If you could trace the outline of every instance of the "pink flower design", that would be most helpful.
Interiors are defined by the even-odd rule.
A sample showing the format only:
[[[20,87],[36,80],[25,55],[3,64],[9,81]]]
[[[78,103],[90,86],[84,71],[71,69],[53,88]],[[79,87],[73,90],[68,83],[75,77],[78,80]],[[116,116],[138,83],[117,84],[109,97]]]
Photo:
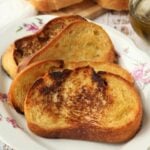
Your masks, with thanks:
[[[141,80],[143,77],[143,70],[144,66],[142,65],[140,66],[134,69],[136,70],[133,71],[133,75],[136,80]]]
[[[0,101],[2,102],[6,102],[7,100],[7,94],[1,93],[0,94]]]
[[[19,26],[17,30],[15,31],[18,32],[25,29],[25,31],[28,31],[35,32],[39,30],[40,26],[44,24],[42,19],[38,18],[35,18],[36,20],[35,19],[33,23],[24,23],[23,25]]]
[[[3,118],[1,114],[0,115],[0,121],[2,121],[2,117]]]
[[[150,64],[141,64],[135,68],[132,73],[132,74],[134,78],[137,82],[138,83],[142,86],[146,84],[149,84],[150,82]]]
[[[30,24],[26,24],[22,25],[26,28],[26,31],[30,31],[34,32],[38,30],[39,30],[39,28],[36,24],[32,23]]]
[[[14,118],[7,117],[6,120],[7,122],[11,124],[14,128],[20,128],[16,121],[17,120],[12,119]]]

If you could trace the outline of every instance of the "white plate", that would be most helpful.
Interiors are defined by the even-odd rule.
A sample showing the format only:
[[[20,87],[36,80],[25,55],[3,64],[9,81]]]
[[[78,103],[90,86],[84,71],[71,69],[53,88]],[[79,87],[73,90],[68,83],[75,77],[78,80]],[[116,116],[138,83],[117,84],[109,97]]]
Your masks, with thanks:
[[[138,149],[147,150],[150,145],[150,137],[149,139],[150,131],[150,98],[149,100],[150,94],[150,58],[144,53],[134,46],[131,40],[121,33],[107,26],[102,25],[105,30],[107,31],[111,38],[120,57],[119,60],[120,65],[125,68],[132,73],[135,79],[140,91],[143,98],[144,114],[143,124],[140,131],[133,139],[126,143],[122,144],[109,144],[98,142],[92,142],[76,140],[51,139],[40,138],[29,131],[26,125],[26,120],[25,122],[24,116],[17,113],[11,108],[7,104],[5,100],[0,102],[0,140],[2,140],[6,143],[12,147],[17,150],[48,150],[46,149],[53,150],[93,150],[91,149],[98,150],[102,149],[109,150],[119,150]],[[0,33],[0,57],[8,46],[11,43],[16,39],[31,34],[39,29],[45,23],[49,21],[53,16],[46,15],[44,16],[36,16],[10,26],[7,31]],[[7,92],[11,81],[3,71],[4,70],[0,69],[0,92]]]

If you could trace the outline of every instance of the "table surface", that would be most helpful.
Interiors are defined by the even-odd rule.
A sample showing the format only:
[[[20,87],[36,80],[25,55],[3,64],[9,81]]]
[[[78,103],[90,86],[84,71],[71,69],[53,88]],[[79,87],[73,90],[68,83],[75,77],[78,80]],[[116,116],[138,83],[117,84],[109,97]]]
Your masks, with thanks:
[[[150,57],[150,45],[149,45],[142,40],[134,31],[131,25],[130,24],[129,16],[128,12],[118,12],[110,11],[101,16],[93,20],[96,21],[94,22],[106,24],[124,33],[125,34],[134,41],[135,45],[143,51],[145,51]],[[0,142],[0,150],[14,150],[8,146],[1,141]]]

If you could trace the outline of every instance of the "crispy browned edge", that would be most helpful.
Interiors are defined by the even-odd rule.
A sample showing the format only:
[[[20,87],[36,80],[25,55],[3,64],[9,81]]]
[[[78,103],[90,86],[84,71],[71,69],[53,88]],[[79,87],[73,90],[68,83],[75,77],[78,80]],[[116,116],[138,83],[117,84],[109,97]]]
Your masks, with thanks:
[[[128,6],[129,0],[94,0],[99,4],[103,7],[103,8],[115,10],[119,11],[124,10],[128,10]]]
[[[35,67],[41,65],[41,64],[52,63],[52,62],[54,63],[58,63],[59,67],[62,68],[64,64],[64,62],[60,60],[42,60],[44,61],[39,61],[32,64],[25,68],[24,70],[17,74],[16,78],[15,78],[11,84],[8,94],[8,98],[9,104],[10,104],[14,107],[16,111],[23,114],[22,110],[19,108],[15,99],[13,91],[16,85],[16,83],[18,83],[20,78],[26,74],[26,72],[32,71]]]
[[[15,44],[11,44],[6,50],[3,54],[1,60],[2,64],[0,65],[2,65],[2,69],[6,72],[6,74],[12,78],[14,78],[17,72],[17,67],[16,63],[13,58],[13,50],[15,46],[13,45]]]
[[[42,128],[35,124],[31,123],[27,121],[27,124],[30,130],[36,134],[43,137],[47,138],[51,138],[76,139],[80,140],[97,141],[112,143],[120,143],[129,141],[130,139],[134,137],[139,130],[142,124],[143,111],[141,98],[139,93],[135,87],[130,83],[125,80],[119,76],[118,75],[114,75],[110,73],[102,72],[98,73],[103,76],[104,75],[105,76],[110,75],[120,79],[121,80],[122,80],[135,91],[135,93],[138,99],[137,102],[139,104],[139,108],[136,116],[134,121],[117,128],[118,129],[111,128],[107,129],[103,128],[99,128],[91,125],[90,124],[86,124],[79,126],[73,126],[69,128],[48,130]]]
[[[48,47],[52,47],[63,35],[66,31],[67,30],[70,28],[72,28],[70,27],[75,25],[73,24],[79,24],[83,22],[81,21],[77,21],[75,22],[74,22],[70,24],[58,35],[56,37],[53,41],[49,43],[39,51],[33,55],[28,59],[24,61],[20,64],[19,64],[18,68],[18,72],[25,68],[26,66],[34,62],[34,58],[35,58],[41,55],[41,52],[42,54],[45,50],[46,52]],[[113,62],[116,63],[118,59],[118,56],[116,52],[113,44],[109,36],[105,30],[101,27],[102,30],[107,34],[111,45],[112,45],[112,49],[111,49],[109,54],[108,57],[109,62]]]
[[[96,70],[97,66],[102,65],[106,65],[110,67],[114,68],[114,67],[122,70],[125,76],[124,77],[114,72],[114,73],[111,74],[113,74],[118,75],[125,79],[127,81],[131,83],[132,84],[134,84],[134,80],[131,74],[125,69],[118,64],[114,63],[106,62],[92,62],[82,61],[78,62],[70,61],[67,62],[68,61],[64,62],[65,68],[70,69],[72,69],[85,66],[90,66],[97,72],[101,71],[101,72],[103,71],[97,69]],[[104,72],[111,73],[109,70],[105,71],[102,72]]]

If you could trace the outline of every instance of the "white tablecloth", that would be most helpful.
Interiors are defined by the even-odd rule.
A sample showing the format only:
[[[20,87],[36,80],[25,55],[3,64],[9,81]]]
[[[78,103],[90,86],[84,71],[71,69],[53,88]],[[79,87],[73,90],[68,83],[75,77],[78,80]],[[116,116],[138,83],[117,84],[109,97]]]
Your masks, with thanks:
[[[17,20],[25,18],[31,16],[35,15],[38,12],[35,9],[28,1],[24,0],[0,0],[0,31],[6,29],[6,26],[16,21]]]
[[[101,23],[106,24],[113,27],[114,28],[122,32],[132,39],[139,48],[144,51],[149,55],[150,55],[150,46],[149,46],[140,39],[133,30],[130,24],[129,17],[128,13],[126,12],[112,12],[110,11],[99,17],[94,20],[95,21]],[[33,7],[27,4],[27,7],[25,8],[23,3],[26,3],[22,0],[5,0],[6,3],[4,3],[4,0],[0,0],[0,17],[2,17],[3,18],[0,23],[0,28],[6,29],[5,25],[9,24],[9,23],[14,21],[17,19],[23,18],[29,16],[35,15],[36,13],[36,12]],[[12,3],[8,5],[15,11],[10,11],[7,16],[4,17],[2,13],[1,8],[3,8],[2,5],[6,7],[6,4],[8,1]],[[0,143],[0,150],[12,150],[10,147],[5,144],[1,142]],[[20,12],[19,14],[17,13],[19,12],[14,10],[17,8],[18,8]],[[14,1],[17,1],[17,4],[14,4]],[[17,15],[17,18],[14,16]],[[14,12],[14,14],[12,13],[10,12]],[[10,16],[10,20],[8,19]],[[19,8],[20,6],[20,10]],[[9,10],[8,8],[7,10]],[[6,22],[3,22],[4,21]]]

